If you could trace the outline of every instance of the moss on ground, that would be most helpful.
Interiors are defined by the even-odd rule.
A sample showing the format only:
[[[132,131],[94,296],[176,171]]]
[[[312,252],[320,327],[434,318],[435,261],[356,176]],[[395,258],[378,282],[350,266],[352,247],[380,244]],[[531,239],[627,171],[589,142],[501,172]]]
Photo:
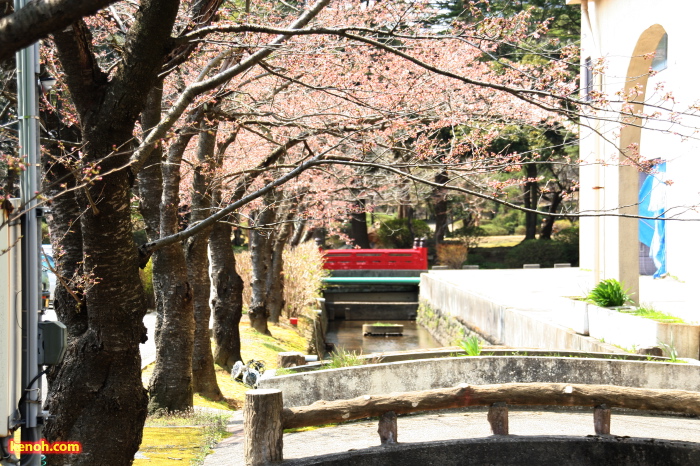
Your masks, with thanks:
[[[194,402],[195,408],[202,408],[216,411],[207,415],[196,413],[147,419],[141,446],[134,463],[135,466],[177,464],[201,464],[213,445],[225,436],[226,417],[242,407],[246,392],[251,389],[240,382],[230,380],[230,374],[216,365],[217,381],[225,399],[221,401],[212,401],[195,393]],[[242,356],[245,363],[251,359],[263,361],[267,369],[277,368],[277,353],[281,351],[306,351],[307,343],[298,333],[295,328],[285,324],[279,325],[269,325],[271,336],[262,334],[251,328],[247,321],[240,324]],[[153,371],[153,363],[142,371],[143,386],[147,386]]]
[[[145,427],[141,447],[133,464],[137,466],[148,465],[171,465],[176,461],[182,461],[178,464],[190,464],[199,457],[202,446],[206,438],[204,427]]]

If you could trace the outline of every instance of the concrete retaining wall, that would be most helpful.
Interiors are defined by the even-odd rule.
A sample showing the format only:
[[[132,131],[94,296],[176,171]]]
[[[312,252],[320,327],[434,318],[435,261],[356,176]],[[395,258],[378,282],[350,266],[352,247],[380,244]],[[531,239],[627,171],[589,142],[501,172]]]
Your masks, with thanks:
[[[497,301],[463,288],[457,287],[441,279],[437,275],[423,274],[421,278],[420,289],[420,301],[435,310],[455,316],[460,316],[476,328],[480,329],[493,337],[495,344],[503,344],[503,322],[506,306]]]
[[[700,391],[700,369],[697,365],[631,361],[610,359],[505,356],[480,356],[408,361],[360,366],[287,375],[260,380],[258,387],[279,389],[283,391],[284,405],[288,407],[308,405],[320,400],[346,399],[366,395],[423,390],[455,386],[461,383],[484,384],[523,382],[602,384],[647,388],[661,388]]]
[[[596,352],[622,352],[623,350],[600,340],[577,333],[572,329],[561,325],[561,319],[552,318],[558,314],[572,313],[574,301],[557,296],[538,293],[534,303],[531,296],[523,296],[524,307],[516,308],[512,303],[520,301],[512,293],[508,294],[508,284],[504,282],[502,294],[498,297],[483,295],[466,287],[462,287],[437,274],[421,274],[420,295],[421,305],[430,307],[434,312],[460,318],[476,328],[481,333],[496,339],[494,343],[514,347],[526,347],[556,350],[576,350]],[[573,326],[583,331],[584,323],[581,317],[582,322]],[[685,355],[681,356],[697,358],[697,352],[695,356]],[[571,319],[577,318],[578,314]]]
[[[604,308],[589,304],[587,308],[590,332],[593,337],[603,339],[607,342],[629,348],[634,346],[643,347],[657,346],[664,344],[674,348],[679,357],[698,359],[700,350],[700,325],[660,323],[653,320],[631,315],[612,309]]]

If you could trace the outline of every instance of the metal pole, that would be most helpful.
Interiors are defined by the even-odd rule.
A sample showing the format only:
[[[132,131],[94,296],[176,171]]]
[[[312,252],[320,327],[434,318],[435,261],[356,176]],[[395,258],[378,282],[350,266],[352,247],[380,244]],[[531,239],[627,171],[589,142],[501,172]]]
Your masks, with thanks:
[[[20,185],[21,191],[22,221],[22,383],[24,402],[20,409],[22,415],[21,440],[25,442],[39,442],[42,435],[38,416],[41,411],[41,400],[40,396],[41,382],[39,375],[41,369],[38,363],[38,325],[40,318],[40,294],[41,274],[39,253],[41,238],[41,230],[38,215],[36,195],[39,191],[39,157],[38,108],[37,88],[39,69],[39,45],[35,44],[17,52],[18,112],[19,116],[20,154],[26,158],[26,169],[22,175]],[[40,466],[41,453],[21,455],[21,465]],[[17,0],[16,5],[17,10],[24,7],[28,0]]]

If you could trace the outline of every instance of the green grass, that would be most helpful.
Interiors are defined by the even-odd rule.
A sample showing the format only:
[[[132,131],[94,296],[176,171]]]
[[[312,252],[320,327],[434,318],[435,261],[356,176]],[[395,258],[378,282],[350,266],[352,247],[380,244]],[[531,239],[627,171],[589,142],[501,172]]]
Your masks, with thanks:
[[[287,375],[299,373],[296,371],[292,370],[288,368],[280,368],[275,370],[275,376]]]
[[[381,322],[377,322],[370,325],[381,327],[385,327],[401,325],[399,324],[385,323]]]
[[[346,351],[343,347],[339,347],[331,354],[331,358],[329,363],[322,368],[326,369],[330,369],[363,365],[366,361],[357,353],[353,351]]]
[[[511,235],[507,236],[484,236],[479,238],[479,242],[478,247],[483,248],[506,247],[512,247],[517,245],[521,243],[524,238],[524,235]]]
[[[151,416],[147,419],[143,434],[143,438],[139,453],[141,458],[134,460],[133,464],[137,466],[148,465],[171,465],[176,461],[183,464],[200,465],[213,446],[227,435],[226,427],[229,415],[225,413],[216,413],[195,411],[158,416]]]
[[[480,356],[482,349],[482,345],[480,340],[477,335],[473,335],[468,338],[460,341],[459,346],[466,352],[468,356]]]
[[[653,320],[664,323],[678,323],[685,324],[686,322],[681,318],[659,311],[648,305],[645,305],[641,307],[633,310],[625,311],[620,311],[627,313],[637,316]]]
[[[667,353],[669,358],[671,362],[676,363],[687,363],[687,361],[680,360],[678,357],[678,353],[676,349],[672,338],[670,345],[666,343],[659,341],[658,343],[661,348]]]

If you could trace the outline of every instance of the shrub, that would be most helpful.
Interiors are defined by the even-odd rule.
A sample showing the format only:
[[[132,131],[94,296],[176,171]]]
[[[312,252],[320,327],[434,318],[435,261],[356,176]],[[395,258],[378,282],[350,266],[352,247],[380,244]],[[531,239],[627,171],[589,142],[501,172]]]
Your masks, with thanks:
[[[543,267],[553,267],[554,263],[570,262],[570,248],[562,242],[546,240],[526,240],[510,249],[505,258],[506,266],[513,268],[520,268],[525,264],[530,264],[534,263],[539,264]]]
[[[491,223],[484,223],[479,226],[484,231],[484,236],[505,236],[509,234],[508,230],[504,227]]]
[[[423,237],[428,238],[432,235],[432,231],[426,222],[421,220],[411,220],[412,234],[409,228],[408,219],[401,219],[391,218],[380,221],[382,222],[377,232],[380,244],[388,248],[411,248],[415,237]]]
[[[502,228],[506,231],[505,235],[510,235],[514,234],[517,227],[523,225],[525,220],[525,215],[523,211],[513,209],[515,210],[507,210],[506,212],[497,214],[493,219],[491,223]]]
[[[330,275],[329,271],[323,268],[323,256],[313,242],[306,242],[294,248],[286,247],[284,253],[284,275],[285,279],[284,286],[285,313],[287,317],[297,317],[305,307],[309,305],[311,300],[321,296],[322,279]]]
[[[244,284],[243,293],[243,304],[244,312],[247,312],[247,309],[251,302],[252,298],[252,291],[250,285],[252,278],[252,268],[251,255],[249,250],[235,250],[236,270],[242,279]]]
[[[574,225],[567,228],[562,229],[554,232],[552,239],[562,243],[574,245],[578,248],[579,240],[579,229],[578,225]]]
[[[569,262],[574,266],[578,265],[579,259],[579,229],[577,224],[568,228],[566,228],[554,234],[553,239],[554,241],[564,245],[565,255],[565,259],[561,262]]]
[[[594,289],[589,292],[587,299],[597,305],[603,307],[609,307],[622,306],[630,300],[627,290],[624,290],[621,283],[614,279],[606,279],[599,282]]]
[[[516,235],[525,235],[527,230],[526,226],[522,225],[520,225],[515,228],[514,233]]]
[[[443,243],[437,245],[437,255],[438,263],[449,267],[455,269],[461,268],[462,264],[466,261],[468,249],[466,245],[462,243]]]
[[[297,317],[305,307],[311,305],[313,299],[320,296],[320,291],[322,287],[322,279],[330,274],[323,267],[322,255],[313,242],[309,241],[294,248],[286,247],[283,257],[284,262],[283,271],[285,279],[283,292],[285,304],[284,312],[287,317]],[[241,251],[236,254],[236,268],[244,283],[243,298],[244,308],[250,304],[252,297],[250,284],[252,277],[252,267],[250,251]]]

